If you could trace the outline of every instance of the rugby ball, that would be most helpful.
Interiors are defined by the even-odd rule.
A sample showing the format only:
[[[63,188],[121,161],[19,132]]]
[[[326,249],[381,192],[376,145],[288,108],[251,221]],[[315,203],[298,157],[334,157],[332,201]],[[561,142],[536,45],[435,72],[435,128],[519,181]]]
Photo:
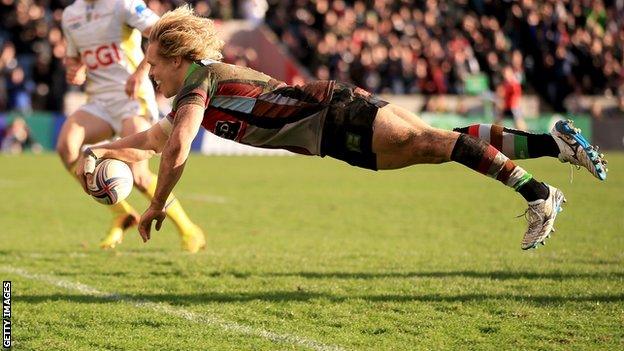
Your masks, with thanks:
[[[128,165],[121,161],[113,159],[105,159],[96,166],[91,183],[87,181],[87,187],[91,195],[97,202],[108,205],[112,205],[124,200],[129,196],[133,186],[133,175]]]

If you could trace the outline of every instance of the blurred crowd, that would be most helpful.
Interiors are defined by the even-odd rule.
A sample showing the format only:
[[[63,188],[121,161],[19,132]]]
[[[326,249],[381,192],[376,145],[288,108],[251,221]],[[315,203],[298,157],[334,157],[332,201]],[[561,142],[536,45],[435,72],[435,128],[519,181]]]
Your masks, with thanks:
[[[347,1],[339,0],[271,0],[266,21],[295,56],[319,78],[336,78],[352,82],[376,93],[462,94],[469,88],[470,80],[481,75],[487,75],[490,90],[494,91],[502,84],[504,67],[511,68],[524,88],[536,92],[557,111],[564,111],[563,99],[570,94],[590,94],[623,95],[624,0],[535,0],[505,1],[483,0],[424,1],[392,0]]]
[[[0,98],[0,110],[17,110],[25,112],[33,108],[52,110],[60,110],[63,99],[63,94],[67,87],[64,81],[64,70],[62,66],[62,60],[65,48],[60,27],[61,10],[71,1],[49,1],[41,4],[26,1],[0,0],[0,17],[2,21],[0,27]]]
[[[60,24],[63,8],[71,4],[74,0],[0,0],[0,85],[0,111],[14,110],[26,114],[31,110],[63,111],[63,97],[68,90],[78,88],[69,86],[65,81],[65,71],[62,63],[66,46],[62,33]],[[189,1],[201,15],[212,18],[226,20],[236,18],[245,18],[255,21],[262,21],[266,6],[266,0],[208,0],[206,1]],[[225,60],[242,65],[247,65],[257,60],[257,53],[252,49],[228,46],[224,51]],[[146,0],[147,5],[159,15],[187,2],[172,0]]]
[[[217,19],[247,18],[259,23],[265,20],[300,63],[320,79],[337,79],[354,83],[376,93],[462,94],[473,91],[481,83],[494,92],[504,83],[502,71],[511,70],[523,89],[538,93],[555,111],[565,111],[564,96],[590,94],[624,96],[623,86],[624,76],[624,0],[522,0],[518,1],[464,0],[443,1],[435,0],[354,0],[208,0],[204,1],[189,1],[201,15]],[[61,11],[73,0],[0,0],[0,110],[16,110],[27,112],[31,109],[61,111],[65,92],[72,88],[65,83],[62,61],[65,45],[60,28]],[[253,49],[237,47],[225,47],[225,61],[252,66],[259,58]],[[146,0],[147,5],[159,15],[185,2],[177,0]]]

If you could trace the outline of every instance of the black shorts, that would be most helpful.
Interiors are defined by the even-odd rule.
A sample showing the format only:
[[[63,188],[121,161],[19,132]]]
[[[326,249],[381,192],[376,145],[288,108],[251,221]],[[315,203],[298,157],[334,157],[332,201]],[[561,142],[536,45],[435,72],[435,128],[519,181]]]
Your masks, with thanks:
[[[352,165],[377,171],[376,155],[372,150],[373,125],[378,109],[388,104],[384,101],[360,88],[345,83],[336,83],[323,128],[321,144],[321,156],[329,156],[346,162]]]

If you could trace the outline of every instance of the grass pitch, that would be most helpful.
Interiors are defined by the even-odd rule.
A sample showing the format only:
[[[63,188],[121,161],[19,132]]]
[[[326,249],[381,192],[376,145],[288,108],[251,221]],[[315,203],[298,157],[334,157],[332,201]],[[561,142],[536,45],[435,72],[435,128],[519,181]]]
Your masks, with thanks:
[[[175,227],[169,222],[144,245],[135,230],[128,233],[123,244],[114,251],[100,251],[97,246],[111,218],[106,208],[87,197],[64,171],[55,155],[0,157],[0,277],[13,282],[12,329],[15,350],[237,350],[313,349],[317,350],[512,349],[623,349],[624,339],[624,154],[610,153],[610,179],[602,184],[584,170],[575,171],[573,184],[569,180],[569,167],[552,158],[518,162],[538,178],[561,188],[569,201],[555,223],[557,231],[544,248],[525,253],[519,248],[526,221],[517,217],[526,209],[522,198],[497,182],[453,164],[414,167],[403,170],[377,173],[348,167],[338,161],[299,157],[192,157],[176,192],[191,217],[208,233],[208,249],[195,256],[180,251]],[[142,213],[147,201],[135,192],[130,201]]]

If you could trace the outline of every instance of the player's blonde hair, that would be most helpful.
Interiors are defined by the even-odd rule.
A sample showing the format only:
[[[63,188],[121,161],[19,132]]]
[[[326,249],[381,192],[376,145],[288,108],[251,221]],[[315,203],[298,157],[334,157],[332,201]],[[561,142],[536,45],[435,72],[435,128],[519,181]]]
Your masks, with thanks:
[[[217,32],[213,21],[196,15],[193,9],[188,5],[184,5],[172,11],[166,12],[152,28],[149,38],[149,42],[157,42],[159,45],[159,54],[167,58],[180,56],[192,61],[198,61],[204,59],[221,60],[223,56],[221,52],[224,42],[218,38]]]

